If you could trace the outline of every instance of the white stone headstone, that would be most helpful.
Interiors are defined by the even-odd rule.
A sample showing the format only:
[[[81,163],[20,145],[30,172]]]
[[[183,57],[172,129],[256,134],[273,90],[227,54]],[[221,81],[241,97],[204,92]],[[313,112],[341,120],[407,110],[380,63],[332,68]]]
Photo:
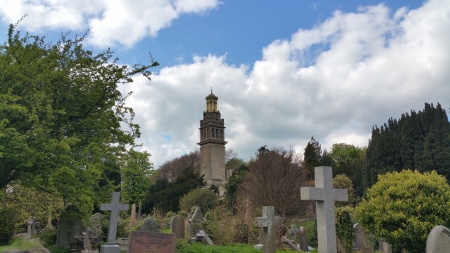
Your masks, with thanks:
[[[450,231],[447,227],[439,225],[433,228],[428,235],[426,245],[426,253],[437,253],[450,252]]]
[[[107,244],[101,246],[101,253],[120,253],[120,246],[116,245],[116,238],[118,219],[118,213],[120,210],[124,211],[129,209],[129,204],[119,204],[120,196],[120,192],[113,192],[112,196],[112,200],[110,204],[101,204],[100,209],[106,211],[110,211],[110,223],[108,233]]]
[[[337,189],[333,188],[332,175],[332,167],[315,167],[315,187],[301,187],[300,191],[302,200],[316,200],[317,229],[318,237],[318,253],[337,253],[335,217],[334,201],[348,201],[348,193],[347,189]]]

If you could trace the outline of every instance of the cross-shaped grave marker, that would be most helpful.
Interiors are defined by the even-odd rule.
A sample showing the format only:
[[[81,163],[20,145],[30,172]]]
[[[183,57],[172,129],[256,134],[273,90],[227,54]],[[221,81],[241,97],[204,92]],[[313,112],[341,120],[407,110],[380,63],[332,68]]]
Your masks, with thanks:
[[[282,218],[277,216],[276,218],[274,215],[274,206],[263,206],[262,211],[263,217],[255,217],[257,227],[262,228],[262,234],[264,253],[276,253],[275,236],[275,226],[281,226],[282,222]],[[261,229],[260,232],[261,234]]]
[[[347,189],[337,189],[333,188],[332,175],[332,167],[315,167],[315,187],[301,187],[300,191],[302,200],[315,200],[316,202],[317,223],[318,243],[318,253],[336,253],[337,251],[334,203],[336,201],[348,201],[348,194]]]
[[[121,210],[129,210],[129,204],[119,204],[120,196],[120,192],[113,192],[112,196],[112,200],[110,204],[101,204],[100,209],[106,211],[111,211],[110,218],[110,223],[108,232],[107,245],[102,245],[101,250],[102,253],[120,253],[120,246],[115,245],[116,241],[117,225],[118,221],[118,212]]]

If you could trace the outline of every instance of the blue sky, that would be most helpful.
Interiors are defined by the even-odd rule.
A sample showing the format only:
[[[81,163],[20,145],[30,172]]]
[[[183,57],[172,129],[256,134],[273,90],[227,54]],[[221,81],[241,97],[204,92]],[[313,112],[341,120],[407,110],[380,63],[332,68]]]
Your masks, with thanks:
[[[133,84],[120,88],[124,92],[132,90],[136,93],[127,102],[137,113],[136,121],[141,125],[143,148],[151,153],[156,169],[163,162],[197,149],[198,129],[204,106],[204,100],[212,87],[219,100],[219,108],[225,121],[227,148],[231,148],[247,161],[260,146],[293,148],[300,154],[313,135],[328,151],[333,143],[343,142],[360,146],[367,145],[373,124],[382,125],[389,117],[399,118],[402,113],[423,108],[425,103],[440,103],[448,112],[450,92],[450,47],[450,2],[444,0],[416,1],[295,1],[157,0],[112,1],[100,0],[61,1],[38,0],[34,1],[4,0],[0,2],[0,38],[5,42],[7,25],[16,22],[24,14],[28,15],[18,29],[45,36],[55,42],[61,32],[83,33],[90,30],[85,46],[96,52],[111,46],[121,64],[148,63],[150,51],[161,66],[156,68],[151,83],[137,75]]]

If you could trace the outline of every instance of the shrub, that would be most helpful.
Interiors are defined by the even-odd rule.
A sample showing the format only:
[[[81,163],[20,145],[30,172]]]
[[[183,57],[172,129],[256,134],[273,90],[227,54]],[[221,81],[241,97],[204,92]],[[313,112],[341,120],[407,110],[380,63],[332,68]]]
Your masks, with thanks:
[[[213,192],[207,189],[199,189],[199,188],[189,192],[189,193],[183,196],[180,201],[180,206],[182,210],[188,211],[190,210],[192,206],[199,206],[202,213],[206,213],[208,210],[212,210],[215,206],[216,202],[218,198]]]
[[[182,216],[183,218],[187,218],[188,216],[188,212],[184,210],[180,210],[178,213],[178,215]]]
[[[6,208],[1,208],[3,209],[0,209],[0,245],[7,245],[11,242],[14,235],[15,225],[15,219],[11,217],[14,217],[14,210]]]
[[[417,171],[405,170],[406,171],[389,173],[378,176],[378,181],[367,193],[367,198],[363,200],[356,209],[356,218],[365,229],[379,238],[384,238],[387,242],[392,243],[393,251],[400,252],[403,248],[408,252],[422,252],[426,245],[426,241],[428,233],[434,226],[439,225],[450,226],[450,216],[447,214],[450,209],[450,187],[447,183],[444,177],[439,175],[435,172],[421,174]]]

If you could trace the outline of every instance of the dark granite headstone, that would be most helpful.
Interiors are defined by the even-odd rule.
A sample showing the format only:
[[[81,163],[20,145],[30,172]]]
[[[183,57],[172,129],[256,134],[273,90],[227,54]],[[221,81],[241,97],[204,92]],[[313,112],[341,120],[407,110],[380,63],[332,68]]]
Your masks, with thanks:
[[[144,231],[131,231],[129,237],[129,243],[127,253],[175,253],[175,243],[176,239],[174,234],[169,234],[155,233]]]
[[[184,218],[182,216],[178,215],[177,215],[173,217],[171,221],[171,233],[175,234],[176,238],[178,239],[182,239],[186,236],[185,235]]]
[[[430,232],[428,235],[426,245],[426,253],[436,253],[449,252],[450,248],[450,231],[447,227],[439,225],[440,226],[435,226]]]
[[[153,218],[149,217],[147,218],[146,218],[141,226],[140,231],[146,231],[156,233],[158,232],[159,225],[158,224]]]
[[[306,231],[304,227],[300,227],[299,232],[299,238],[300,250],[305,251],[309,251],[308,248],[308,244],[307,240]]]

